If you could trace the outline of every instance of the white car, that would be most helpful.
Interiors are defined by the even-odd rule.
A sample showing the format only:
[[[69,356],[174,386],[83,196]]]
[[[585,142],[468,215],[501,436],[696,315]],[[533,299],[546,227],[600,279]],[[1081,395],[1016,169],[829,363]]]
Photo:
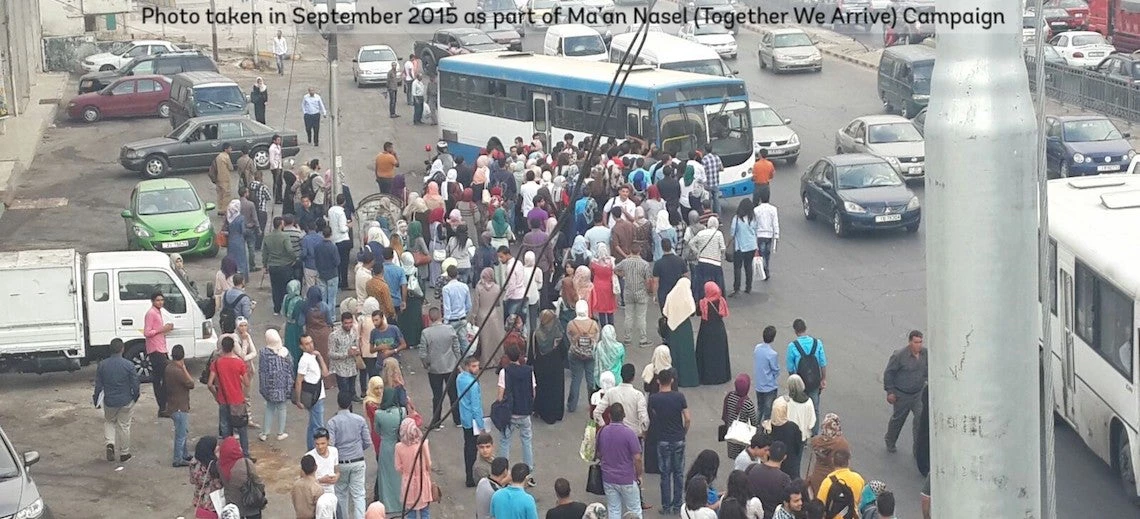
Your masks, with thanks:
[[[357,56],[353,61],[353,78],[357,87],[373,84],[387,85],[387,76],[392,64],[398,61],[397,55],[389,45],[366,45],[359,48]]]
[[[614,0],[580,0],[585,6],[596,9],[600,12],[612,12],[616,11],[616,6]]]
[[[650,23],[647,28],[647,32],[664,32],[664,31],[661,25],[656,23]],[[629,24],[623,32],[635,32],[641,29],[641,24]]]
[[[453,3],[445,0],[410,0],[410,7],[414,8],[420,11],[434,11],[438,19],[438,14],[447,12],[448,9],[453,9],[454,7]],[[431,21],[429,14],[429,19],[424,21],[427,23]],[[437,20],[441,22],[446,22],[446,20]]]
[[[762,69],[771,67],[774,72],[779,72],[789,70],[812,70],[817,72],[821,71],[823,62],[821,53],[807,33],[798,28],[781,28],[768,31],[762,35],[758,50],[759,65]]]
[[[677,35],[682,38],[704,45],[714,50],[722,57],[735,58],[738,52],[737,42],[731,31],[718,24],[702,24],[698,26],[695,22],[689,22],[680,29]]]
[[[119,44],[112,48],[110,52],[101,53],[88,56],[82,60],[81,65],[87,72],[106,71],[115,70],[137,57],[172,52],[178,52],[184,50],[167,41],[157,40],[136,40]]]
[[[783,118],[768,105],[760,102],[750,101],[749,105],[751,116],[755,154],[759,156],[761,150],[765,150],[769,160],[783,160],[788,164],[794,164],[798,158],[800,151],[800,141],[797,133],[789,127],[791,120]]]
[[[1059,34],[1049,42],[1065,60],[1068,65],[1076,67],[1088,68],[1095,67],[1110,54],[1117,50],[1106,41],[1103,35],[1090,31],[1070,31]]]

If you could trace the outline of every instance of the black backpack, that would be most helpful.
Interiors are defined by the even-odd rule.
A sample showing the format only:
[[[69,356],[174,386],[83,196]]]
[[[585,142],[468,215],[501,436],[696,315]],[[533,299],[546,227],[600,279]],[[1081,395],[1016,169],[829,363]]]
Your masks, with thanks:
[[[299,190],[302,196],[306,197],[310,199],[310,201],[314,200],[316,193],[313,184],[317,174],[313,173],[302,183]]]
[[[831,484],[825,505],[826,512],[826,516],[830,518],[836,517],[840,517],[844,519],[856,519],[858,515],[856,510],[855,499],[852,489],[843,481],[833,475],[829,477]]]
[[[219,314],[219,325],[223,333],[233,333],[236,329],[236,307],[243,299],[248,297],[245,293],[241,294],[230,303],[226,303],[223,295],[223,307]]]
[[[792,341],[800,356],[796,369],[796,374],[801,377],[805,385],[805,391],[809,393],[816,391],[820,388],[822,377],[821,369],[816,354],[818,347],[818,340],[813,338],[812,346],[810,352],[805,352],[802,348],[798,340]]]

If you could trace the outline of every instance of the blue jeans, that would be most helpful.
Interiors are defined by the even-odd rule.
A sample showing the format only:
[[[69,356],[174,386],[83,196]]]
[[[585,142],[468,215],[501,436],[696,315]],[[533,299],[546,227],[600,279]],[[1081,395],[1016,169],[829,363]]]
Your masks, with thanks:
[[[468,352],[469,344],[467,338],[466,327],[468,323],[466,319],[460,319],[453,322],[449,323],[455,332],[456,334],[461,354],[465,357],[470,356]]]
[[[172,462],[176,464],[182,463],[186,463],[186,460],[189,456],[186,446],[186,442],[189,428],[189,413],[180,411],[174,411],[171,416],[173,420],[175,433],[174,440],[172,458]]]
[[[229,420],[230,416],[228,406],[219,405],[219,436],[224,437],[231,436],[237,433],[244,456],[249,457],[249,448],[247,431],[248,427],[232,427]]]
[[[339,293],[339,277],[334,276],[333,278],[320,281],[323,285],[324,301],[328,306],[329,310],[328,321],[332,323],[340,322],[337,313],[338,306],[336,300]]]
[[[587,400],[589,399],[589,395],[593,393],[593,376],[595,361],[592,359],[585,361],[577,359],[573,355],[569,355],[568,360],[571,374],[571,378],[568,398],[566,407],[568,412],[575,412],[578,404],[580,387],[584,380],[587,387]]]
[[[756,391],[757,411],[759,415],[759,420],[762,422],[770,418],[772,405],[778,394],[778,389],[770,392],[764,392]]]
[[[339,464],[340,476],[334,487],[334,492],[337,498],[339,517],[346,519],[363,519],[365,508],[365,490],[366,468],[365,460],[356,462]],[[353,514],[349,514],[351,500]]]
[[[498,456],[509,459],[512,437],[515,431],[518,430],[521,442],[523,453],[523,463],[530,467],[532,473],[535,469],[532,450],[532,434],[533,436],[531,416],[518,416],[516,415],[511,418],[510,426],[504,430],[501,439],[498,450]]]
[[[284,60],[285,54],[276,54],[276,65],[277,71],[279,75],[283,75],[284,67]]]
[[[504,323],[512,315],[516,315],[522,318],[525,324],[527,317],[527,301],[524,297],[523,299],[510,299],[504,300]]]
[[[758,238],[758,247],[760,255],[763,259],[765,273],[770,275],[770,260],[774,238]]]
[[[611,313],[597,313],[596,318],[600,327],[603,327],[607,325],[614,325],[614,313],[610,312]]]
[[[313,435],[317,429],[324,427],[324,409],[325,399],[319,399],[309,411],[309,418],[307,430],[306,441],[307,449],[311,450],[315,448]]]
[[[820,397],[821,391],[817,388],[815,391],[807,392],[807,394],[812,401],[815,411],[816,418],[815,425],[812,429],[812,436],[818,435],[819,431],[821,415],[820,402]]]
[[[625,514],[631,514],[639,518],[642,517],[640,490],[636,483],[632,484],[622,485],[607,483],[603,483],[603,487],[606,495],[606,506],[608,519],[622,519],[624,516],[622,511],[624,506]]]
[[[406,517],[409,519],[430,519],[430,505],[420,510],[406,510]]]
[[[660,473],[661,505],[663,511],[678,512],[683,504],[684,482],[683,472],[685,468],[684,461],[685,441],[669,442],[662,441],[657,444],[658,461]]]
[[[269,435],[274,429],[273,424],[277,424],[276,430],[277,434],[283,434],[285,430],[288,402],[273,402],[265,401],[266,406],[262,432]]]

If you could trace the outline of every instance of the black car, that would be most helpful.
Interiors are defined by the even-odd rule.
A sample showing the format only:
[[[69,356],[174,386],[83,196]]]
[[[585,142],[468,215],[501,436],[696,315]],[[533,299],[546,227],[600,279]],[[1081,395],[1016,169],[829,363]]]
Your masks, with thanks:
[[[132,75],[148,75],[155,74],[169,77],[182,72],[201,71],[207,71],[218,72],[217,66],[211,58],[197,51],[189,51],[145,56],[141,56],[132,60],[122,67],[116,70],[93,72],[83,75],[80,80],[78,90],[79,94],[99,91],[114,82],[120,77]]]
[[[1135,53],[1130,54],[1118,53],[1112,53],[1093,69],[1093,73],[1100,75],[1112,82],[1122,85],[1127,85],[1140,86],[1140,57]]]
[[[282,136],[282,158],[299,154],[297,133],[289,130],[276,130],[243,115],[219,115],[191,118],[164,137],[146,139],[126,144],[121,148],[119,161],[126,169],[138,172],[145,178],[158,178],[175,171],[198,171],[208,169],[226,142],[233,144],[232,157],[236,162],[242,148],[248,149],[259,170],[268,167],[269,161],[268,149],[274,134]]]
[[[907,232],[916,232],[919,228],[921,215],[920,202],[891,165],[885,159],[867,154],[845,154],[823,157],[805,172],[801,180],[801,197],[805,219],[813,220],[820,215],[831,220],[836,236],[843,237],[853,230],[879,230],[905,228]]]
[[[53,515],[47,508],[30,473],[27,469],[39,461],[40,455],[35,451],[18,453],[0,428],[0,518],[52,519]]]

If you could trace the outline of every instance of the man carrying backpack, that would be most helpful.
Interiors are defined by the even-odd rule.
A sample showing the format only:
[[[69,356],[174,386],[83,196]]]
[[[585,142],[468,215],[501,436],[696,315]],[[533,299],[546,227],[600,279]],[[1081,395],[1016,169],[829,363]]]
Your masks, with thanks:
[[[849,450],[840,449],[833,452],[832,458],[836,469],[827,476],[820,485],[816,499],[824,503],[826,513],[825,517],[829,519],[858,519],[857,504],[858,496],[862,496],[865,481],[863,477],[849,468],[851,455]]]
[[[789,344],[786,357],[788,373],[799,375],[804,382],[806,392],[813,402],[816,412],[816,424],[811,431],[813,436],[819,433],[820,401],[820,392],[826,388],[826,357],[823,342],[807,334],[807,327],[803,319],[796,318],[793,322],[793,330],[797,337]]]
[[[250,321],[252,316],[253,303],[245,292],[245,278],[239,274],[234,274],[233,279],[234,287],[224,292],[222,299],[222,307],[219,313],[219,326],[223,333],[234,333],[236,329],[236,323],[238,316]]]

